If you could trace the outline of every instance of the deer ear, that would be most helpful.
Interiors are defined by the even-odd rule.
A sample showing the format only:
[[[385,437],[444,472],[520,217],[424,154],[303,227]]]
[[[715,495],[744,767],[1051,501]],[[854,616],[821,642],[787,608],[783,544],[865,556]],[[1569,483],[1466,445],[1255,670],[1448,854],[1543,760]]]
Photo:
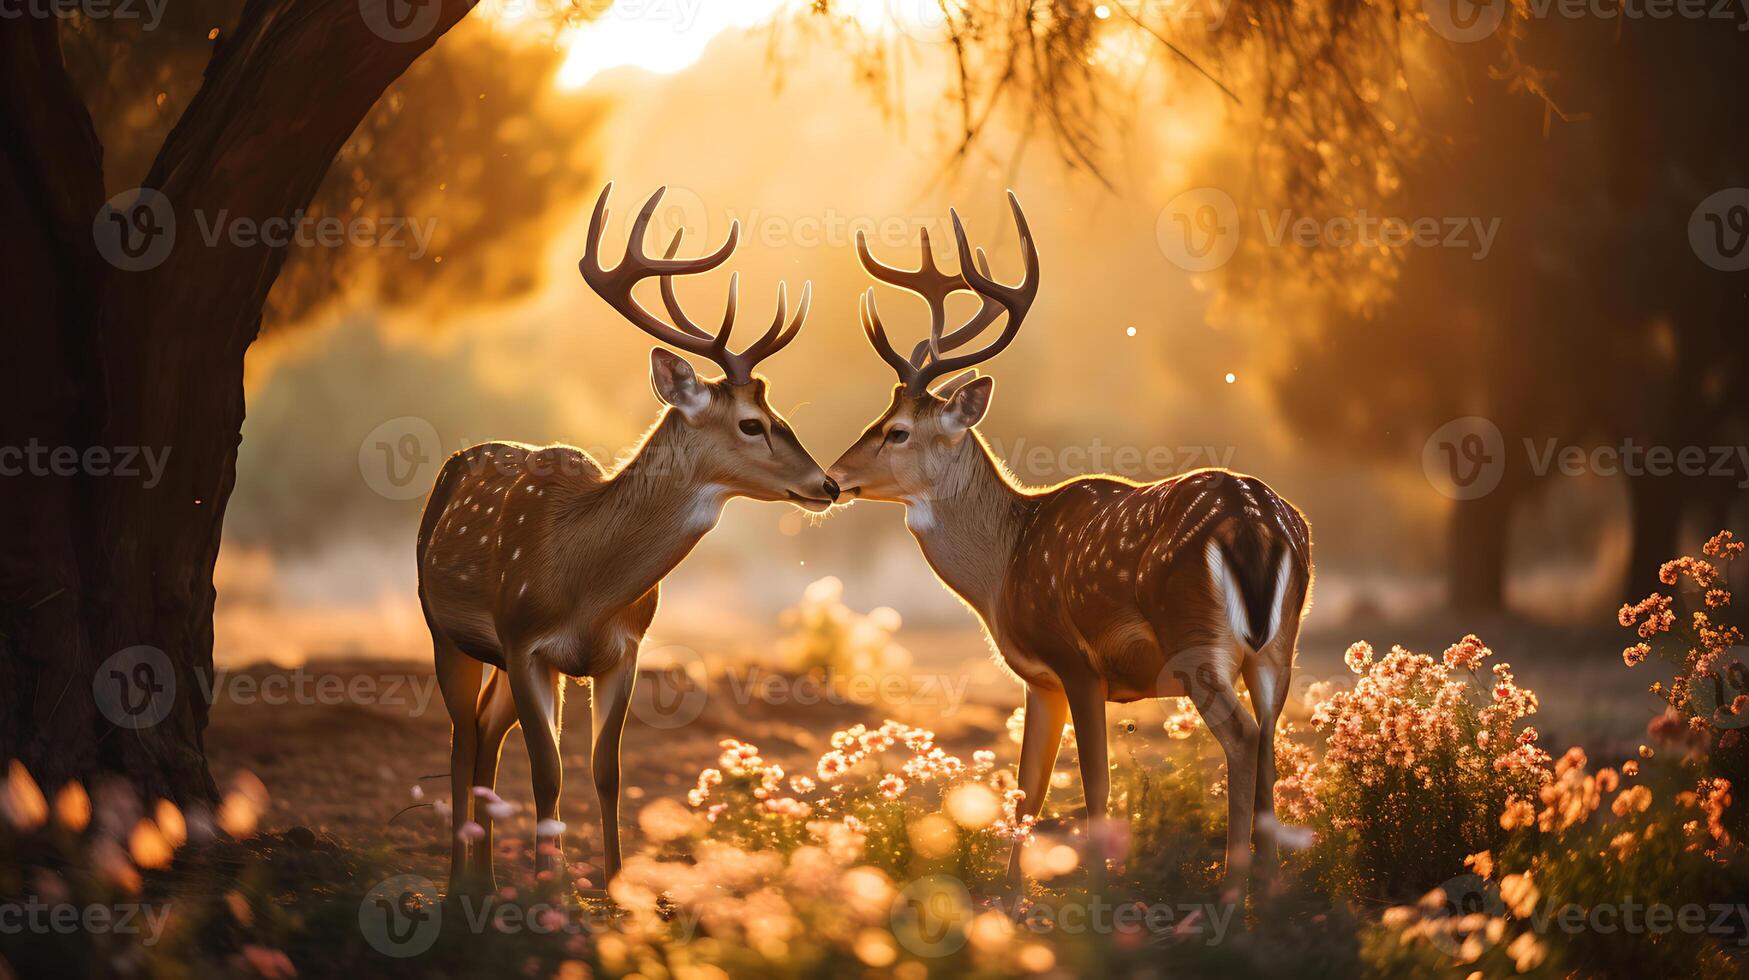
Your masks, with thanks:
[[[709,394],[691,366],[685,359],[660,346],[651,351],[651,381],[655,394],[660,400],[681,412],[688,422],[696,422],[709,403]]]
[[[949,435],[959,435],[979,423],[987,412],[993,390],[994,380],[989,376],[981,376],[959,385],[949,398],[943,413],[944,426]]]
[[[933,388],[933,394],[944,399],[950,398],[964,384],[979,376],[979,371],[976,367],[965,370]]]

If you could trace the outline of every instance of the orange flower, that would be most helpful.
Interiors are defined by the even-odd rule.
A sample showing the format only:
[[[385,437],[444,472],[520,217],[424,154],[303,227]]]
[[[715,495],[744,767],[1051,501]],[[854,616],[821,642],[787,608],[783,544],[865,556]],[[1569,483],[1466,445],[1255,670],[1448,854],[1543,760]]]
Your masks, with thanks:
[[[1745,546],[1743,542],[1733,540],[1734,536],[1730,530],[1722,530],[1703,545],[1703,553],[1709,557],[1720,558],[1728,561],[1742,554]]]

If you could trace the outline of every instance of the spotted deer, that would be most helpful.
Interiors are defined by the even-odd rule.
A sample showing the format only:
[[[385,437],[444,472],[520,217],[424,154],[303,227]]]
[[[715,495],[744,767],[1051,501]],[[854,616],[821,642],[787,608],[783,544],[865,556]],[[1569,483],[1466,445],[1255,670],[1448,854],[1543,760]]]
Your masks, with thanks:
[[[860,233],[856,242],[862,266],[876,280],[920,295],[930,307],[929,335],[906,357],[888,342],[871,287],[860,300],[860,320],[869,343],[899,377],[889,405],[828,471],[846,498],[898,502],[931,569],[976,613],[1001,660],[1025,685],[1025,716],[1019,771],[1022,816],[1040,813],[1067,718],[1076,729],[1090,840],[1105,844],[1109,786],[1105,703],[1188,695],[1225,753],[1229,793],[1224,899],[1242,901],[1255,844],[1260,876],[1276,864],[1273,733],[1284,702],[1312,574],[1308,526],[1300,513],[1257,478],[1208,468],[1146,485],[1104,475],[1079,477],[1045,489],[1019,486],[975,428],[989,409],[994,381],[974,368],[1012,344],[1038,292],[1040,259],[1019,202],[1009,193],[1025,265],[1025,278],[1014,287],[994,280],[982,248],[973,254],[957,212],[952,217],[960,272],[952,275],[937,268],[926,232],[918,269],[895,268],[876,261]],[[951,331],[945,330],[947,298],[962,290],[981,300],[978,310]],[[952,353],[1005,317],[996,338],[970,353]],[[1013,883],[1021,882],[1018,844],[1008,869]],[[1242,677],[1255,713],[1241,707],[1237,686]]]
[[[736,311],[737,280],[731,275],[725,319],[714,336],[695,325],[682,310],[673,289],[673,277],[705,273],[722,264],[737,247],[738,223],[714,254],[678,260],[679,231],[662,259],[646,256],[643,242],[664,190],[656,190],[635,218],[623,261],[604,269],[600,250],[611,183],[596,202],[579,268],[589,287],[632,324],[671,348],[712,360],[725,373],[721,379],[701,380],[685,359],[658,345],[651,352],[651,385],[665,409],[629,458],[610,472],[578,448],[494,442],[465,449],[446,460],[427,502],[417,542],[420,599],[434,642],[437,679],[452,721],[451,783],[454,830],[451,888],[493,887],[491,813],[473,788],[493,789],[503,740],[521,723],[532,769],[538,869],[562,865],[560,725],[563,677],[591,678],[593,776],[601,810],[606,874],[611,879],[622,863],[619,839],[620,741],[635,678],[638,648],[657,608],[659,582],[717,522],[729,497],[790,502],[815,512],[829,508],[838,492],[767,398],[767,383],[753,368],[794,340],[807,314],[811,287],[804,285],[794,317],[787,324],[785,287],[781,286],[771,328],[738,354],[727,349]],[[636,284],[655,276],[671,323],[649,312],[632,294]]]

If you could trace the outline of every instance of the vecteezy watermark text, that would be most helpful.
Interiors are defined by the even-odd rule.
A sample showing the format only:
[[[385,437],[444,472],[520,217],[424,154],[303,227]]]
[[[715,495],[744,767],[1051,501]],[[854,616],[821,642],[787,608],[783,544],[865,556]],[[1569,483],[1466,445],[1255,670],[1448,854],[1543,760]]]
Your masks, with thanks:
[[[331,215],[312,215],[300,208],[288,216],[253,217],[222,209],[212,212],[196,208],[192,213],[200,242],[210,249],[224,245],[236,248],[314,248],[369,247],[404,251],[411,262],[426,257],[437,229],[437,218],[364,215],[347,218]],[[153,188],[137,187],[116,194],[99,210],[92,223],[93,240],[101,256],[114,267],[133,273],[154,269],[168,258],[178,237],[178,215],[170,198]]]
[[[1201,467],[1229,467],[1237,450],[1232,446],[1143,446],[1106,443],[1096,437],[1084,445],[1053,446],[1031,443],[1023,437],[1009,442],[999,439],[989,440],[993,452],[1022,478],[1049,479],[1092,473],[1108,473],[1136,479],[1158,479],[1176,475]]]
[[[68,21],[76,17],[88,20],[137,20],[145,31],[155,30],[161,22],[167,0],[0,0],[0,20],[57,18]]]
[[[105,659],[93,673],[92,694],[102,714],[116,726],[136,730],[150,728],[168,717],[180,694],[193,690],[208,704],[226,702],[244,707],[294,705],[335,706],[342,705],[373,706],[414,717],[424,717],[436,692],[435,674],[364,672],[349,674],[307,670],[304,666],[258,674],[253,672],[233,673],[221,667],[210,673],[193,671],[193,686],[182,681],[169,657],[157,647],[138,645],[121,650]]]
[[[171,453],[171,447],[118,446],[114,447],[96,446],[82,447],[45,445],[33,438],[21,446],[0,446],[0,477],[32,476],[37,477],[67,477],[82,476],[130,478],[145,476],[142,488],[151,489],[159,484]]]
[[[405,874],[379,881],[365,894],[359,906],[358,923],[366,942],[380,954],[398,959],[419,956],[432,948],[445,928],[465,930],[470,935],[527,933],[595,936],[611,932],[617,927],[617,912],[593,904],[571,905],[537,901],[527,904],[459,894],[446,908],[433,881],[417,874]],[[686,941],[697,933],[697,916],[685,906],[675,906],[665,918],[678,941]]]
[[[195,215],[202,240],[210,248],[223,241],[237,247],[266,246],[279,249],[289,246],[335,248],[345,245],[405,250],[410,260],[418,260],[426,254],[436,230],[437,220],[395,216],[342,218],[335,216],[312,216],[300,209],[287,218],[273,217],[258,220],[247,216],[234,216],[226,209],[213,216],[197,209]]]
[[[1745,8],[1744,0],[1524,0],[1515,6],[1521,18],[1539,21],[1553,19],[1575,20],[1586,19],[1636,21],[1685,20],[1720,20],[1737,22],[1738,31],[1749,30],[1749,18],[1744,18]],[[1515,0],[1423,0],[1423,9],[1429,26],[1435,34],[1455,43],[1471,43],[1487,39],[1498,30]]]
[[[1536,476],[1618,476],[1663,478],[1672,477],[1730,479],[1738,489],[1749,489],[1749,445],[1696,445],[1676,446],[1641,443],[1628,436],[1617,442],[1586,446],[1562,443],[1558,438],[1525,437],[1521,442],[1529,472]],[[1503,478],[1508,460],[1507,445],[1499,428],[1488,418],[1467,415],[1442,425],[1424,442],[1422,457],[1424,472],[1429,482],[1444,495],[1461,500],[1477,499],[1493,491]]]
[[[1452,249],[1464,252],[1477,262],[1487,258],[1498,236],[1501,219],[1476,216],[1405,216],[1377,214],[1363,208],[1347,214],[1320,216],[1297,214],[1289,209],[1256,209],[1254,216],[1257,239],[1270,248],[1295,247],[1306,249]],[[1233,256],[1246,233],[1245,222],[1232,196],[1217,187],[1200,187],[1177,195],[1161,210],[1156,223],[1156,240],[1163,254],[1178,267],[1194,272],[1210,271],[1223,265]]]
[[[106,934],[142,936],[140,946],[151,947],[159,941],[167,921],[170,910],[169,906],[138,903],[106,904],[76,904],[65,902],[48,902],[33,894],[23,900],[0,903],[0,935],[39,934]]]

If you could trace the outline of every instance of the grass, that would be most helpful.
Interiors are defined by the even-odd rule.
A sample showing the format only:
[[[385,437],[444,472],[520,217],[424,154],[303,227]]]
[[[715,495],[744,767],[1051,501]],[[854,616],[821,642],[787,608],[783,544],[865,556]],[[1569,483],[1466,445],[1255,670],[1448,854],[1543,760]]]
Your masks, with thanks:
[[[1186,976],[1737,976],[1749,971],[1749,861],[1740,842],[1748,809],[1732,790],[1749,757],[1737,730],[1749,700],[1720,699],[1738,640],[1713,574],[1691,561],[1670,572],[1671,595],[1624,609],[1630,660],[1664,663],[1645,744],[1607,758],[1547,743],[1533,729],[1542,701],[1474,637],[1435,655],[1350,649],[1346,683],[1311,687],[1278,737],[1278,811],[1306,831],[1272,888],[1260,888],[1245,909],[1218,903],[1226,812],[1220,754],[1194,720],[1170,704],[1133,706],[1113,726],[1112,813],[1126,833],[1109,866],[1086,842],[1072,748],[1064,753],[1043,818],[1032,825],[1015,817],[1013,750],[999,711],[973,708],[937,719],[886,720],[880,700],[790,707],[753,727],[731,701],[714,697],[697,723],[646,743],[632,771],[663,790],[627,800],[628,866],[604,896],[598,871],[579,859],[562,875],[536,881],[517,817],[503,824],[500,893],[482,901],[440,895],[448,832],[430,807],[386,823],[416,784],[428,804],[443,784],[418,778],[441,769],[441,714],[402,721],[357,705],[341,706],[356,725],[292,707],[302,739],[365,739],[339,770],[323,773],[287,761],[284,740],[243,747],[291,797],[271,800],[259,780],[234,769],[223,805],[213,814],[136,800],[119,786],[41,788],[14,764],[0,793],[0,895],[0,956],[15,975],[626,976],[923,977],[1164,973]],[[868,622],[820,588],[790,620],[797,632],[778,675],[792,679],[895,669],[881,658],[896,622]],[[567,794],[572,859],[587,847],[586,790]],[[1006,856],[1017,838],[1031,883],[1023,894],[1007,887]],[[291,824],[316,796],[326,801],[322,834]],[[1709,543],[1706,557],[1721,565],[1741,551],[1727,536]]]

